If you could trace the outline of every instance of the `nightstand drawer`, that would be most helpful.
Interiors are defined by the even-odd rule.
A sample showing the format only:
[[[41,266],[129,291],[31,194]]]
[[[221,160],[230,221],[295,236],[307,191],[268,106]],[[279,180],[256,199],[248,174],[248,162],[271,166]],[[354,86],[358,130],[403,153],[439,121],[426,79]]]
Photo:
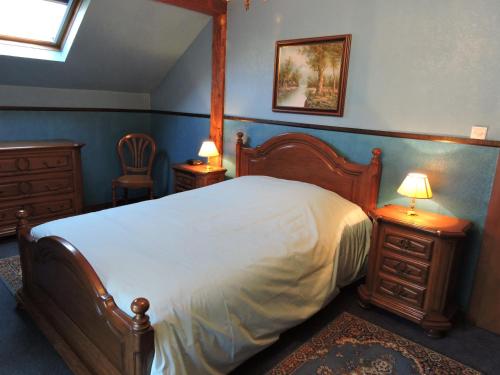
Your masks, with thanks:
[[[206,184],[209,185],[217,183],[224,181],[225,175],[224,173],[220,173],[218,174],[214,174],[207,176],[206,180]]]
[[[179,193],[191,190],[192,190],[194,189],[189,189],[178,186],[176,186],[174,191],[175,193]]]
[[[175,182],[174,189],[175,192],[180,192],[205,187],[220,182],[224,181],[226,169],[212,166],[208,169],[206,165],[196,165],[196,166],[185,164],[178,164],[173,166]]]
[[[185,189],[192,189],[196,187],[196,180],[195,176],[194,176],[180,172],[177,172],[175,176],[175,183],[177,187],[181,187]]]
[[[383,246],[387,249],[419,259],[431,260],[432,252],[434,243],[433,239],[415,235],[414,232],[406,231],[394,226],[386,226],[385,229],[383,242]]]
[[[423,286],[427,286],[427,281],[429,270],[429,265],[411,261],[392,253],[384,251],[381,257],[380,270],[386,273],[406,280]]]
[[[421,287],[416,286],[418,285],[412,285],[387,278],[380,275],[378,281],[378,285],[376,289],[376,293],[386,296],[388,296],[405,303],[406,304],[421,308],[423,307],[426,289],[427,288]]]

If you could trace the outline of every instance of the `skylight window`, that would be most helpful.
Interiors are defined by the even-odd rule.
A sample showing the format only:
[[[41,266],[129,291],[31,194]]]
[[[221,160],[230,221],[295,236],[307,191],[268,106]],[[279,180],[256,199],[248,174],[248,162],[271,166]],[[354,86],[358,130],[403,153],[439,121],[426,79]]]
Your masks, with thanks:
[[[65,61],[90,2],[90,0],[0,0],[0,54],[13,56],[60,61]]]
[[[0,39],[14,42],[35,44],[60,49],[76,10],[80,2],[79,0],[0,0]]]

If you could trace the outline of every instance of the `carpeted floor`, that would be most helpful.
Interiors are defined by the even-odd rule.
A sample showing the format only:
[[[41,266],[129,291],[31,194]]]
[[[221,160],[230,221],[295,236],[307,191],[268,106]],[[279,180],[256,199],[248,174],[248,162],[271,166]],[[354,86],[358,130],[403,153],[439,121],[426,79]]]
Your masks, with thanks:
[[[0,259],[0,279],[4,284],[11,292],[14,295],[18,289],[22,287],[22,274],[19,255],[9,257]]]
[[[317,334],[273,368],[267,375],[307,375],[311,374],[324,375],[365,374],[407,374],[411,375],[444,374],[482,375],[478,372],[458,362],[357,317],[344,311]]]
[[[299,326],[284,333],[279,341],[269,348],[255,356],[235,370],[232,374],[264,374],[319,332],[333,320],[344,312],[350,313],[437,352],[447,356],[486,374],[496,374],[500,373],[500,336],[463,323],[457,324],[447,337],[437,340],[428,338],[418,326],[380,309],[364,310],[357,305],[356,285],[344,289],[336,299],[313,317]],[[45,374],[56,375],[71,374],[65,364],[28,317],[21,311],[15,310],[15,300],[5,285],[0,282],[0,314],[2,321],[0,332],[0,374],[18,375]],[[6,258],[17,254],[17,243],[12,239],[0,240],[0,258]]]

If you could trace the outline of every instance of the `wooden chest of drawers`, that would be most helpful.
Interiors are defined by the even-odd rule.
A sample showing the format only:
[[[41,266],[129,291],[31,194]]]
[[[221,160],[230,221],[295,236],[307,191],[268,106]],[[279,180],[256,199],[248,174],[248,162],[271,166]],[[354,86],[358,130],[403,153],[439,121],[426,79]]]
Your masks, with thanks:
[[[178,164],[173,166],[175,179],[174,190],[176,193],[194,189],[207,186],[224,181],[226,169],[217,167],[212,167],[208,171],[205,165],[194,166],[186,164]]]
[[[418,216],[407,216],[405,207],[390,205],[370,212],[375,221],[373,231],[366,284],[357,289],[362,306],[373,304],[386,309],[420,324],[431,336],[439,336],[451,327],[450,319],[454,312],[453,297],[456,266],[462,241],[472,224],[467,221],[417,210]]]
[[[67,216],[78,214],[82,212],[82,184],[80,150],[83,145],[67,141],[59,141],[41,142],[0,142],[0,237],[15,234],[17,221],[16,214],[18,210],[23,209],[27,210],[30,222],[36,224]]]

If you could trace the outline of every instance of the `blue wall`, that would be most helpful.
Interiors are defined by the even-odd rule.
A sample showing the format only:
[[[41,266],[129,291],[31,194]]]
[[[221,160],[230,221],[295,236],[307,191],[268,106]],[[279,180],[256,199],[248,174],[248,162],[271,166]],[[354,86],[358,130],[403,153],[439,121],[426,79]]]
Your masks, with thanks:
[[[248,13],[239,1],[229,2],[225,114],[238,116],[350,127],[468,137],[473,125],[489,126],[488,139],[500,140],[500,87],[497,83],[500,76],[500,24],[497,19],[500,12],[500,2],[496,0],[419,0],[351,0],[275,0],[266,2],[254,1]],[[353,35],[347,91],[345,114],[343,118],[298,115],[272,112],[272,96],[275,43],[278,40],[342,34],[349,33]],[[208,113],[210,102],[210,55],[211,27],[206,27],[168,75],[161,86],[153,92],[151,100],[153,108],[196,113]]]
[[[246,12],[240,2],[229,2],[225,115],[370,129],[468,137],[472,125],[489,126],[488,139],[500,140],[500,86],[496,83],[500,77],[500,23],[496,22],[500,9],[500,2],[493,0],[470,1],[466,0],[373,0],[368,2],[360,0],[275,0],[266,2],[253,1],[250,11]],[[224,164],[233,174],[235,131],[242,130],[248,134],[252,147],[273,135],[288,131],[304,131],[325,140],[347,157],[357,162],[368,162],[372,147],[382,147],[384,168],[379,204],[393,203],[408,204],[395,191],[408,171],[422,171],[429,175],[435,195],[432,200],[418,203],[421,208],[471,219],[476,226],[467,247],[460,278],[459,296],[462,307],[468,304],[498,153],[498,149],[303,129],[225,121]],[[353,34],[345,113],[343,118],[310,116],[272,112],[272,96],[275,42],[279,40],[343,34]],[[195,113],[209,113],[211,67],[204,63],[211,57],[207,45],[210,40],[211,29],[207,27],[151,97],[152,108]],[[169,143],[167,147],[170,153],[184,152],[196,156],[198,139],[194,142]],[[186,133],[199,131],[191,119],[184,117],[175,122],[175,128]],[[190,89],[202,95],[177,95],[182,76],[188,80]]]
[[[158,156],[155,166],[154,177],[155,175],[156,191],[156,195],[165,195],[173,190],[172,164],[182,163],[189,159],[199,158],[197,155],[201,145],[204,140],[208,139],[210,122],[208,118],[201,118],[156,114],[152,114],[152,134],[158,145]]]
[[[408,171],[423,171],[429,175],[434,193],[433,200],[418,201],[419,207],[444,214],[466,218],[474,222],[474,228],[466,250],[460,278],[461,284],[458,289],[461,305],[466,307],[472,286],[475,267],[479,254],[480,242],[499,150],[492,148],[425,141],[401,139],[261,124],[246,123],[226,120],[224,144],[225,151],[224,164],[230,176],[234,176],[234,154],[236,133],[241,130],[247,135],[249,145],[254,146],[279,133],[300,131],[311,134],[329,143],[348,159],[361,163],[369,162],[372,148],[379,147],[383,150],[383,169],[379,205],[393,203],[406,205],[407,201],[396,193],[396,189]],[[111,198],[110,185],[111,179],[121,173],[115,149],[116,142],[124,134],[131,132],[143,132],[152,134],[160,147],[155,166],[156,194],[163,195],[172,190],[171,165],[196,157],[201,143],[209,134],[209,119],[172,115],[113,112],[61,112],[1,111],[0,116],[0,140],[36,140],[66,138],[87,144],[82,151],[82,159],[84,179],[85,205],[109,202]]]
[[[309,129],[299,129],[291,127],[226,120],[224,130],[224,165],[228,170],[228,176],[232,177],[235,173],[235,152],[236,132],[243,131],[247,138],[247,143],[253,147],[262,143],[271,137],[286,132],[304,132],[320,138],[332,146],[342,155],[355,162],[366,163],[370,161],[372,148],[380,147],[383,151],[383,172],[378,205],[393,204],[407,205],[409,200],[398,195],[396,190],[409,171],[421,171],[427,173],[432,185],[434,196],[432,200],[419,200],[417,204],[419,208],[443,214],[465,218],[474,222],[474,227],[466,245],[459,278],[460,282],[457,291],[461,307],[467,306],[473,283],[474,273],[480,250],[481,239],[494,176],[499,149],[493,148],[448,143],[394,138]],[[162,195],[172,190],[171,164],[182,162],[190,158],[195,158],[202,141],[209,135],[209,120],[204,118],[155,114],[152,119],[152,133],[160,146],[160,153],[155,174],[158,189],[157,193]]]
[[[422,171],[428,174],[434,194],[432,200],[419,200],[416,207],[448,215],[465,218],[474,222],[474,227],[465,249],[457,290],[461,306],[467,306],[473,283],[474,273],[480,250],[481,238],[491,191],[499,149],[437,142],[402,139],[318,130],[293,128],[285,126],[274,126],[233,121],[225,121],[224,145],[225,149],[224,164],[229,171],[229,175],[234,176],[235,168],[235,152],[236,132],[243,131],[248,139],[247,143],[253,147],[262,143],[271,137],[286,132],[301,132],[310,134],[327,142],[348,159],[358,163],[368,163],[372,157],[371,150],[379,146],[383,152],[382,159],[383,171],[378,204],[381,206],[390,203],[404,205],[409,203],[407,199],[398,195],[396,191],[408,171]]]
[[[133,132],[150,133],[151,126],[150,113],[97,112],[11,111],[0,111],[0,140],[32,140],[67,139],[87,144],[82,150],[82,158],[84,193],[84,205],[92,205],[111,202],[111,179],[121,174],[116,148],[116,143],[123,135]]]
[[[269,2],[253,1],[250,11],[246,12],[240,2],[234,1],[229,4],[226,101],[226,114],[267,119],[337,125],[350,127],[460,136],[469,137],[471,126],[481,124],[490,127],[489,138],[500,140],[500,87],[497,83],[500,78],[500,23],[498,19],[500,4],[499,0],[369,0],[274,0]],[[274,113],[271,108],[274,68],[275,42],[279,40],[333,35],[352,34],[352,42],[345,112],[344,118],[309,116]]]

